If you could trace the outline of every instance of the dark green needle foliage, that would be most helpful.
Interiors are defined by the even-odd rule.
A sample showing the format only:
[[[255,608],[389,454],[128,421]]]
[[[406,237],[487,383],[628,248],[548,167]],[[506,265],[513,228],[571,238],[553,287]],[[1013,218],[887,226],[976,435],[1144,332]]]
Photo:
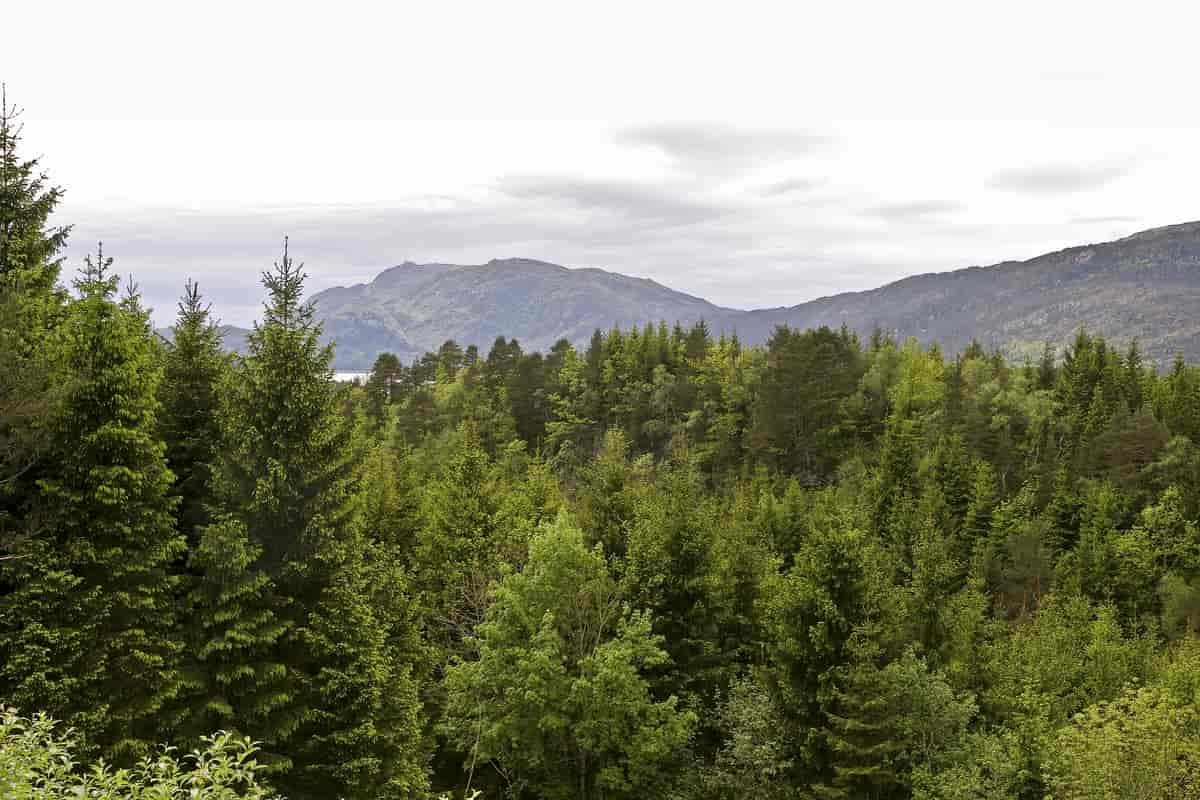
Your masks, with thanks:
[[[49,443],[46,458],[55,468],[36,483],[39,524],[23,544],[21,557],[7,564],[5,584],[13,589],[3,597],[2,674],[5,697],[22,707],[46,709],[81,731],[90,743],[119,758],[145,754],[168,722],[161,711],[180,689],[176,579],[168,567],[183,554],[185,544],[175,527],[172,481],[156,420],[161,372],[152,358],[153,346],[144,315],[116,301],[117,281],[101,251],[76,282],[77,294],[54,341],[59,366],[53,378],[67,388],[48,421]]]
[[[176,478],[175,491],[180,498],[178,516],[180,529],[194,547],[202,526],[209,521],[211,471],[220,450],[221,421],[220,390],[229,370],[229,359],[223,351],[220,332],[201,296],[198,284],[189,280],[178,306],[178,314],[165,356],[161,422],[170,466]]]

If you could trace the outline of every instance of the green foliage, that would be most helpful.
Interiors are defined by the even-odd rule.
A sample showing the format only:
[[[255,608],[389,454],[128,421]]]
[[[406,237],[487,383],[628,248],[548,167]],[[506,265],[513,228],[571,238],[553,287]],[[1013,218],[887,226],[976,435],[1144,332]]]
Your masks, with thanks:
[[[293,685],[278,648],[291,623],[277,611],[272,581],[257,564],[262,549],[248,537],[245,526],[233,516],[225,516],[207,527],[190,557],[189,566],[202,576],[189,597],[192,614],[188,631],[192,662],[187,700],[191,716],[182,730],[192,737],[218,726],[250,733],[272,743],[266,758],[284,767],[288,761],[280,751],[282,742],[295,726],[295,714],[289,709]]]
[[[285,244],[283,259],[263,279],[270,295],[264,322],[250,335],[248,355],[233,370],[223,409],[223,452],[215,479],[217,520],[205,529],[192,564],[201,573],[195,594],[198,666],[204,684],[197,701],[201,723],[223,717],[262,742],[272,756],[278,785],[294,798],[339,796],[359,798],[418,796],[425,791],[425,750],[418,714],[418,690],[413,681],[414,661],[418,656],[398,533],[385,526],[392,510],[378,507],[378,485],[367,483],[371,495],[356,503],[356,485],[361,475],[361,450],[341,409],[329,366],[333,351],[321,346],[311,308],[301,302],[304,273],[292,263]]]
[[[40,524],[32,499],[50,441],[47,421],[65,389],[54,367],[59,356],[53,331],[61,322],[66,295],[56,283],[69,227],[50,226],[48,221],[62,196],[61,188],[50,186],[36,159],[24,159],[19,152],[21,133],[18,110],[9,103],[0,85],[0,557],[17,555],[21,543]]]
[[[175,491],[181,499],[177,516],[180,530],[193,544],[199,536],[199,530],[208,520],[207,506],[211,501],[209,489],[211,470],[217,459],[221,435],[219,390],[228,370],[228,360],[223,352],[220,332],[210,316],[209,306],[202,302],[198,284],[188,281],[178,308],[178,316],[164,362],[164,375],[160,393],[162,405],[160,423],[167,450],[168,463],[175,476]]]
[[[53,289],[61,264],[59,253],[65,245],[70,227],[50,226],[48,222],[64,192],[60,187],[48,185],[48,176],[39,170],[39,159],[24,159],[19,152],[22,127],[18,120],[21,111],[8,103],[6,94],[0,86],[0,283],[10,286],[20,284],[28,288],[48,291]]]
[[[753,426],[750,434],[754,449],[773,467],[798,474],[808,480],[817,481],[827,478],[839,454],[840,432],[836,425],[841,403],[854,392],[864,369],[858,343],[844,329],[838,334],[826,328],[800,333],[781,326],[768,343],[766,364],[753,411]]]
[[[564,518],[534,534],[526,568],[501,580],[485,622],[479,626],[479,658],[453,664],[447,673],[450,701],[447,724],[459,744],[470,754],[470,770],[492,762],[513,790],[551,799],[668,797],[684,764],[694,716],[678,709],[675,697],[655,701],[645,674],[666,662],[661,639],[652,633],[650,616],[624,607],[600,551],[586,549],[581,532]]]
[[[165,569],[183,553],[184,541],[176,532],[170,491],[172,480],[157,431],[159,369],[152,359],[150,335],[143,314],[115,302],[116,280],[107,274],[111,262],[100,254],[77,283],[81,296],[72,303],[55,344],[59,360],[55,380],[69,386],[48,422],[49,442],[46,455],[55,468],[38,481],[35,502],[40,511],[40,525],[22,545],[21,557],[4,563],[3,583],[10,588],[0,599],[0,683],[8,700],[58,714],[108,754],[126,758],[143,755],[161,728],[169,726],[163,706],[180,691],[179,658],[181,646],[176,620],[177,581]]]
[[[1054,737],[1047,756],[1048,784],[1053,796],[1065,800],[1114,800],[1126,798],[1155,798],[1159,800],[1180,800],[1195,797],[1200,790],[1200,715],[1194,705],[1182,704],[1163,690],[1153,687],[1128,690],[1113,701],[1093,706],[1077,716]]]
[[[721,632],[712,571],[715,565],[718,521],[714,507],[704,499],[697,473],[686,464],[667,468],[655,492],[648,492],[637,505],[629,527],[628,551],[619,566],[626,596],[652,615],[654,631],[660,635],[670,659],[668,669],[658,682],[658,691],[689,699],[694,692],[711,699],[723,683],[722,676],[731,659]]]
[[[425,523],[418,535],[416,555],[421,601],[434,642],[451,652],[457,652],[486,613],[490,581],[499,574],[503,549],[496,520],[499,505],[491,460],[484,451],[473,426],[466,424],[459,430],[448,460],[424,492],[422,519]]]
[[[855,628],[866,620],[873,609],[863,532],[855,529],[832,528],[797,555],[797,561],[786,574],[774,577],[764,592],[762,613],[767,640],[767,676],[772,692],[791,729],[792,753],[801,781],[813,780],[827,772],[831,756],[823,729],[826,720],[824,712],[836,695],[836,681],[842,667],[850,662],[850,642]]]
[[[254,757],[256,749],[251,742],[223,732],[202,738],[200,747],[180,757],[170,747],[144,758],[131,768],[115,769],[102,761],[86,766],[78,761],[77,743],[69,732],[60,734],[54,722],[44,715],[27,718],[19,717],[14,710],[4,709],[0,714],[0,792],[7,800],[34,800],[38,798],[90,797],[110,800],[264,800],[274,795],[257,779],[260,768]]]
[[[17,150],[8,107],[0,116],[0,698],[60,716],[76,731],[69,749],[43,718],[0,723],[0,793],[29,792],[29,763],[58,785],[104,797],[262,797],[254,772],[296,800],[453,797],[566,798],[996,798],[1196,796],[1200,678],[1200,370],[1181,361],[1161,376],[1146,367],[1140,344],[1113,344],[1080,330],[1070,346],[1016,366],[976,342],[901,343],[879,330],[864,347],[850,331],[778,329],[764,349],[713,333],[724,321],[597,330],[587,347],[498,337],[488,353],[450,341],[408,363],[384,353],[365,384],[337,385],[321,327],[303,297],[304,274],[287,253],[264,279],[268,302],[242,357],[228,358],[195,284],[187,284],[171,343],[156,339],[134,288],[119,299],[105,259],[90,263],[75,300],[54,283],[65,230],[47,225],[59,194]],[[410,288],[456,268],[408,267],[388,273],[388,286]],[[199,748],[182,764],[153,750],[164,739]],[[76,767],[74,752],[115,758],[123,769]],[[253,766],[241,735],[262,742]],[[1155,254],[1154,236],[1124,245]]]
[[[717,710],[718,724],[727,738],[703,776],[705,796],[721,800],[751,797],[773,800],[795,797],[799,792],[787,781],[793,765],[784,740],[785,721],[765,687],[755,681],[743,678],[734,683]]]

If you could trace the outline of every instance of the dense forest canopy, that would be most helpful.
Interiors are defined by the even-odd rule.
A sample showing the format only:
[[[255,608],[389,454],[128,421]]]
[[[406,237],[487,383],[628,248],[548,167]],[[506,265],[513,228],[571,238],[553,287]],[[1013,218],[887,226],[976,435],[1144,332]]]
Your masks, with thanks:
[[[198,285],[185,286],[171,342],[155,335],[134,284],[119,287],[112,259],[101,251],[70,278],[59,256],[69,231],[50,222],[61,193],[19,149],[19,129],[5,106],[0,128],[0,704],[70,725],[76,758],[135,768],[112,796],[139,796],[165,741],[198,752],[188,763],[163,762],[171,787],[208,787],[203,762],[224,765],[230,796],[313,798],[507,797],[528,800],[671,798],[1195,798],[1200,790],[1200,370],[1181,361],[1161,374],[1147,367],[1136,345],[1119,351],[1082,330],[1067,351],[1016,364],[974,345],[949,358],[935,343],[780,327],[763,348],[712,335],[703,323],[598,331],[584,349],[562,342],[541,354],[502,337],[485,353],[450,342],[410,363],[383,354],[364,383],[338,384],[289,246],[264,274],[265,308],[242,356],[229,356]],[[6,711],[0,730],[0,786],[79,785],[47,721]]]

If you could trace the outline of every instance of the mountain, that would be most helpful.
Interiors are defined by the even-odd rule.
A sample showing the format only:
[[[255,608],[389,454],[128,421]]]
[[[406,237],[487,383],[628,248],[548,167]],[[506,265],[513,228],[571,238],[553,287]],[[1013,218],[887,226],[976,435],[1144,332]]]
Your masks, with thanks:
[[[687,325],[703,318],[714,331],[736,332],[745,343],[763,343],[779,323],[799,328],[846,325],[865,336],[877,327],[900,339],[915,336],[955,352],[974,339],[1015,356],[1040,353],[1044,342],[1064,347],[1082,325],[1120,345],[1136,337],[1147,357],[1165,365],[1178,353],[1200,361],[1200,221],[1145,231],[1116,241],[1074,247],[1028,260],[914,276],[868,291],[840,294],[789,307],[745,311],[721,307],[651,281],[596,269],[573,269],[530,259],[502,259],[475,266],[406,263],[382,272],[371,283],[325,290],[312,297],[327,336],[338,341],[337,366],[341,369],[368,369],[379,352],[390,351],[409,361],[449,339],[487,351],[497,336],[516,337],[526,350],[546,350],[561,337],[583,345],[597,328],[625,327],[663,320]]]
[[[1121,345],[1136,337],[1145,356],[1165,365],[1179,352],[1192,360],[1200,360],[1200,221],[1144,231],[1113,242],[1073,247],[1027,260],[910,277],[870,291],[841,294],[787,308],[748,312],[738,323],[738,331],[748,340],[761,341],[777,323],[803,328],[846,324],[864,334],[876,326],[902,339],[914,335],[925,341],[938,341],[947,351],[957,351],[974,339],[1014,355],[1039,352],[1045,342],[1064,347],[1082,326]]]
[[[434,349],[449,338],[464,346],[475,344],[485,353],[498,336],[515,337],[526,350],[547,350],[560,338],[584,344],[597,328],[627,327],[662,320],[687,324],[703,319],[713,326],[730,328],[745,312],[720,307],[645,279],[635,278],[598,269],[572,269],[531,259],[502,259],[475,266],[406,263],[382,272],[371,283],[328,289],[311,298],[328,336],[337,341],[337,364],[344,369],[369,368],[378,352],[391,351],[406,361]]]

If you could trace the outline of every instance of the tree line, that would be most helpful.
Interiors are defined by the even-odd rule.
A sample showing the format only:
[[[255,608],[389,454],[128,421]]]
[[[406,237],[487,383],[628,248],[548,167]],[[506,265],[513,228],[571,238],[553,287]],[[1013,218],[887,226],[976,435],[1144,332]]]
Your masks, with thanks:
[[[65,287],[61,254],[69,231],[50,222],[62,192],[18,148],[20,132],[6,107],[0,123],[0,704],[51,715],[73,728],[84,756],[127,765],[155,756],[160,742],[195,748],[221,730],[259,742],[257,776],[282,795],[298,798],[425,798],[441,792],[543,800],[645,798],[1194,798],[1200,788],[1200,370],[1180,361],[1163,371],[1083,330],[1066,349],[1020,364],[975,344],[958,354],[877,332],[864,341],[851,331],[778,329],[763,348],[696,324],[597,332],[585,348],[563,341],[543,355],[500,337],[486,354],[450,342],[408,365],[383,353],[364,382],[340,385],[289,246],[262,276],[266,302],[243,355],[229,355],[197,285],[186,284],[170,340],[157,336],[134,284],[119,285],[109,256],[98,250]]]

